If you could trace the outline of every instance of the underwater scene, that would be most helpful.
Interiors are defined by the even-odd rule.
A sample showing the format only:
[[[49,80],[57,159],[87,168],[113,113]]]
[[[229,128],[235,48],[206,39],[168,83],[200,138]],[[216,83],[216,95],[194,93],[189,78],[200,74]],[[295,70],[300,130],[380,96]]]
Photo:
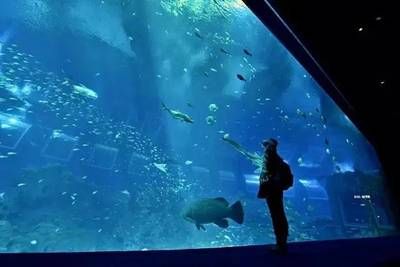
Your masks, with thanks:
[[[1,0],[0,5],[0,252],[36,252],[175,249],[221,247],[274,243],[275,239],[265,201],[257,198],[260,171],[262,166],[262,140],[272,137],[279,141],[278,152],[291,167],[295,185],[284,194],[290,242],[387,235],[393,230],[388,201],[385,196],[381,166],[373,148],[349,119],[290,53],[240,0]],[[205,217],[220,216],[223,220],[200,224],[191,215],[195,211]]]

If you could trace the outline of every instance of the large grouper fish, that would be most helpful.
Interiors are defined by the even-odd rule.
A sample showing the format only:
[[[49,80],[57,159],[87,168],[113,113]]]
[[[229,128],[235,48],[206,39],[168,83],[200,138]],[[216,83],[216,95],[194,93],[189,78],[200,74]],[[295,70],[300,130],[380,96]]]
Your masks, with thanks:
[[[242,224],[244,220],[244,214],[242,205],[240,201],[235,202],[233,205],[229,206],[229,202],[225,198],[219,197],[217,198],[210,198],[204,199],[191,203],[188,207],[183,214],[184,219],[190,222],[195,224],[198,230],[205,230],[204,224],[208,224],[213,223],[217,225],[222,228],[226,228],[230,225],[227,219],[228,217],[239,224]]]

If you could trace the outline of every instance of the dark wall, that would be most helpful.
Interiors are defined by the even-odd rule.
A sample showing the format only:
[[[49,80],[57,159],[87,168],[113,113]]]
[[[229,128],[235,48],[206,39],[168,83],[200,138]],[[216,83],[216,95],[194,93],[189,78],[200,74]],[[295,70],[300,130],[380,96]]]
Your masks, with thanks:
[[[400,111],[397,107],[395,69],[398,52],[395,48],[396,39],[394,27],[396,21],[393,15],[389,10],[396,10],[393,3],[388,1],[332,0],[323,1],[317,0],[298,1],[286,0],[273,0],[268,3],[261,0],[244,0],[247,4],[288,48],[307,69],[364,134],[374,146],[379,156],[386,175],[386,188],[391,199],[392,207],[398,226],[400,226],[400,193],[396,161],[399,144],[398,139],[400,132],[397,125],[400,120]],[[311,60],[304,49],[283,24],[278,17],[280,16],[314,57],[315,61]],[[321,71],[316,62],[325,70],[327,76],[321,75]],[[279,16],[274,13],[271,7],[276,10]]]

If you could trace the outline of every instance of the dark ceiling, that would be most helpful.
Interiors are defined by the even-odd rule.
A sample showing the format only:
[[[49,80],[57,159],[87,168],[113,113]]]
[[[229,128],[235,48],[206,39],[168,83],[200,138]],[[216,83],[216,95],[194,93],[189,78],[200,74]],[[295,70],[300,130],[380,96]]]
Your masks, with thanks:
[[[395,78],[396,65],[398,57],[395,38],[399,30],[395,28],[397,20],[394,15],[395,8],[393,2],[385,0],[378,1],[342,0],[306,0],[302,1],[284,0],[271,0],[267,3],[262,0],[243,0],[253,11],[288,48],[319,82],[366,136],[376,149],[383,165],[386,176],[386,184],[398,225],[400,225],[400,195],[399,176],[397,167],[400,132],[397,125],[400,121],[400,110],[398,106],[397,80]],[[291,34],[289,27],[318,63],[313,62],[303,48]],[[327,76],[322,75],[318,65],[322,67]],[[288,28],[282,24],[279,17],[287,24]],[[332,80],[334,84],[330,83],[328,77]]]

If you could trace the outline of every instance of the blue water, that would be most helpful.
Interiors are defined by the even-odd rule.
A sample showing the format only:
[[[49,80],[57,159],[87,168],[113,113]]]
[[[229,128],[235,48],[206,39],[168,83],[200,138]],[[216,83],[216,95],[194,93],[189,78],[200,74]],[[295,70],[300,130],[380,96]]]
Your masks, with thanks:
[[[284,194],[290,227],[290,241],[348,238],[382,235],[389,231],[391,222],[385,199],[379,162],[371,145],[307,72],[247,8],[241,1],[180,1],[176,0],[120,1],[75,0],[59,1],[2,0],[0,9],[0,252],[175,249],[230,246],[272,243],[274,238],[265,203],[256,198],[259,167],[241,152],[245,151],[257,156],[263,152],[260,143],[264,138],[275,137],[279,142],[278,151],[290,165],[295,177],[295,186]],[[232,204],[239,199],[244,206],[245,222],[240,225],[232,221],[226,230],[212,224],[205,225],[206,231],[200,231],[182,217],[183,210],[197,199],[224,197]],[[191,120],[184,122],[163,108],[162,104]],[[241,145],[239,150],[232,146],[232,142]]]

